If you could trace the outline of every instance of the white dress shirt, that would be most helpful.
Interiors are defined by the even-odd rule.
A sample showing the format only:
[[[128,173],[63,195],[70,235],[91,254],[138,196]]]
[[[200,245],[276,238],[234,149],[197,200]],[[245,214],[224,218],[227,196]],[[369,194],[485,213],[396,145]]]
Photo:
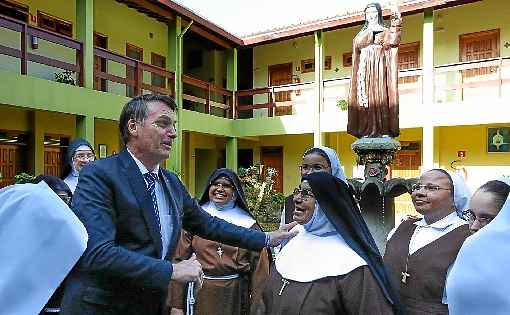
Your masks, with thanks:
[[[162,245],[162,259],[164,259],[168,251],[168,247],[172,231],[172,224],[169,213],[169,203],[168,198],[162,186],[162,184],[158,176],[158,179],[155,184],[155,189],[158,206],[159,217],[161,229]],[[127,148],[127,150],[137,165],[142,175],[151,172],[158,175],[159,170],[159,165],[156,166],[154,170],[150,171],[146,168],[140,160],[138,160]],[[144,176],[143,178],[147,186],[148,184]]]

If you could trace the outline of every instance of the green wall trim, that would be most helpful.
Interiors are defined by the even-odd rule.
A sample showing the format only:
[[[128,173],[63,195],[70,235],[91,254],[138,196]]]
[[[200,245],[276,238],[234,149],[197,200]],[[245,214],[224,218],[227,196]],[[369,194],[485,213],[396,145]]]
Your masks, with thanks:
[[[227,89],[233,91],[237,91],[238,71],[238,53],[236,48],[235,48],[228,50],[227,55]]]
[[[211,134],[223,136],[235,136],[232,127],[233,121],[229,119],[192,111],[188,110],[181,110],[181,119],[178,124],[186,131],[190,131],[208,134]]]
[[[114,120],[118,120],[122,108],[129,99],[128,97],[120,96],[65,84],[0,70],[0,104],[12,105],[23,108],[45,110],[93,117]]]
[[[76,0],[77,33],[77,39],[83,43],[83,51],[84,87],[93,88],[94,80],[93,70],[94,66],[94,55],[93,51],[94,45],[94,0]]]
[[[299,134],[314,133],[314,126],[310,122],[310,118],[304,114],[300,116],[286,116],[263,118],[265,117],[248,119],[239,119],[232,121],[232,125],[233,132],[230,136],[242,137],[257,136],[276,135]]]
[[[314,38],[315,71],[314,90],[315,95],[313,105],[314,139],[314,146],[321,146],[323,142],[323,138],[321,135],[321,123],[320,116],[321,108],[323,108],[323,75],[324,55],[323,57],[324,45],[323,34],[321,30],[315,31]]]
[[[93,147],[95,147],[95,143],[94,145],[95,139],[94,135],[95,129],[95,121],[93,116],[77,116],[76,119],[76,133],[77,137],[83,138],[87,140],[92,146]]]
[[[169,24],[169,30],[168,34],[169,40],[169,48],[168,55],[171,57],[169,66],[175,73],[175,99],[178,107],[177,120],[178,121],[176,131],[177,136],[174,141],[168,165],[170,169],[178,174],[182,177],[183,171],[182,155],[183,149],[183,127],[182,106],[182,97],[183,91],[182,82],[183,58],[183,37],[181,25],[181,20],[180,16],[177,16],[174,23]]]
[[[226,167],[230,169],[235,172],[237,172],[238,168],[238,138],[234,137],[229,137],[228,139],[227,137],[226,148]]]

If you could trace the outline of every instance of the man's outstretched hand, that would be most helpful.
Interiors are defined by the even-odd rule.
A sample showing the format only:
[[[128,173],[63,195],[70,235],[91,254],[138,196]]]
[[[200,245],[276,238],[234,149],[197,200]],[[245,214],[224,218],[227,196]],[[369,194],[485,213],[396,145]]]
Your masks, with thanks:
[[[270,246],[273,247],[280,245],[283,241],[291,238],[298,234],[297,230],[290,232],[290,231],[293,227],[297,225],[297,222],[290,222],[292,223],[285,224],[281,226],[278,230],[270,232],[268,234],[270,238]]]
[[[203,281],[203,276],[204,276],[201,264],[197,259],[195,253],[187,260],[184,260],[178,263],[174,263],[173,266],[172,280],[182,283],[195,282],[197,286],[201,286]]]

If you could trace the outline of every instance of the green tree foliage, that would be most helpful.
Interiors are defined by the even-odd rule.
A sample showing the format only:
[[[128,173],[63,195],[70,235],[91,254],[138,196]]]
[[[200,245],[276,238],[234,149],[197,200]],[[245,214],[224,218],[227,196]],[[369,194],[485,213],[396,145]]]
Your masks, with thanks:
[[[264,229],[273,229],[278,226],[282,208],[284,203],[285,197],[282,193],[275,191],[273,187],[276,178],[278,174],[276,169],[258,164],[247,168],[240,168],[238,173],[244,187],[247,202],[251,212],[253,213],[257,220],[262,225]]]

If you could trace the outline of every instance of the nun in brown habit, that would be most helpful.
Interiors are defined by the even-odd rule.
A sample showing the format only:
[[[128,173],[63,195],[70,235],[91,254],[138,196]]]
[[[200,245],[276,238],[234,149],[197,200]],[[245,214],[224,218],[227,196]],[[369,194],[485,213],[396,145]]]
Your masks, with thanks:
[[[326,172],[318,172],[304,176],[300,185],[294,192],[295,209],[293,218],[300,224],[295,227],[300,230],[298,235],[291,239],[278,255],[259,302],[252,314],[292,315],[297,314],[330,315],[367,314],[375,315],[382,314],[400,314],[396,297],[391,289],[381,256],[371,235],[345,183]]]
[[[201,264],[204,274],[204,282],[202,288],[192,296],[190,288],[176,284],[172,284],[172,314],[215,315],[238,315],[249,314],[252,300],[256,299],[260,294],[259,289],[267,278],[269,274],[270,253],[266,248],[261,252],[255,252],[204,239],[183,230],[174,258],[176,262],[188,259],[194,253]],[[227,168],[219,168],[208,178],[208,184],[199,202],[203,209],[212,215],[234,224],[252,229],[261,230],[253,215],[249,212],[241,182],[236,174]],[[195,303],[191,304],[193,298]]]

